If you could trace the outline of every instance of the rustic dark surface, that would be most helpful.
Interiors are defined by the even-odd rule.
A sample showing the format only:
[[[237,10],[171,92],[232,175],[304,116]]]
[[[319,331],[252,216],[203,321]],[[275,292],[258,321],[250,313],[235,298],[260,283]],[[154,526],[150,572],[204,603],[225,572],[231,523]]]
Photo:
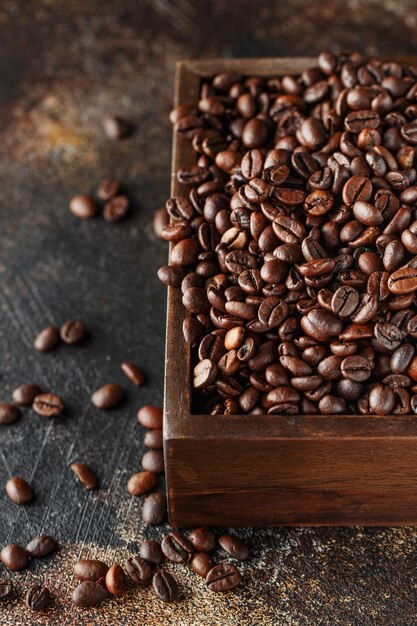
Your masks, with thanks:
[[[214,597],[186,568],[175,568],[184,588],[184,600],[176,606],[163,606],[148,590],[106,603],[100,610],[79,611],[70,608],[71,565],[79,554],[101,556],[111,561],[133,550],[142,536],[158,536],[160,532],[140,525],[140,500],[129,498],[125,490],[127,476],[138,468],[141,454],[141,433],[133,414],[141,403],[162,401],[165,295],[153,273],[166,259],[165,247],[154,239],[150,227],[152,212],[162,204],[169,189],[171,133],[166,117],[171,104],[175,60],[186,57],[303,55],[316,53],[322,48],[357,48],[372,54],[417,54],[415,2],[289,1],[285,2],[130,0],[70,0],[3,0],[0,4],[0,170],[1,192],[0,231],[0,399],[8,400],[15,385],[30,381],[62,394],[68,408],[64,417],[48,422],[26,410],[21,421],[0,431],[0,485],[15,473],[31,481],[37,495],[32,505],[18,508],[0,494],[0,545],[13,541],[24,543],[41,530],[55,535],[64,545],[60,554],[12,577],[22,588],[32,580],[47,576],[57,600],[45,615],[27,615],[20,600],[0,605],[0,626],[64,625],[93,626],[148,624],[249,626],[289,624],[295,626],[409,626],[416,624],[416,542],[414,529],[288,529],[241,531],[249,540],[254,558],[244,567],[246,584],[239,592]],[[102,175],[118,175],[135,203],[131,215],[122,223],[112,226],[100,219],[85,224],[69,214],[66,205],[73,192],[91,192]],[[31,346],[35,332],[48,323],[58,324],[73,316],[83,317],[92,333],[83,346],[63,347],[48,355],[38,355]],[[89,397],[93,388],[115,379],[129,390],[128,402],[117,410],[102,414],[90,406]],[[103,115],[116,111],[131,119],[137,127],[132,137],[116,144],[104,137],[101,125]],[[88,462],[97,472],[102,488],[95,494],[85,493],[67,468],[73,460]],[[138,392],[126,381],[119,369],[121,360],[133,360],[146,367],[149,383]]]

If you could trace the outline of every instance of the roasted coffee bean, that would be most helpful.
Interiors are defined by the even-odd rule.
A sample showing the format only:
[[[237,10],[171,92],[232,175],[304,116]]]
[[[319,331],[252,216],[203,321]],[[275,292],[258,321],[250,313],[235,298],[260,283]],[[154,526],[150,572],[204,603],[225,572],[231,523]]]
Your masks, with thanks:
[[[86,464],[82,463],[75,462],[70,465],[71,469],[75,475],[87,490],[91,490],[96,488],[98,484],[97,478],[95,474]]]
[[[377,349],[379,352],[386,353],[390,353],[400,346],[402,338],[402,333],[397,327],[390,323],[378,322],[374,328],[374,334],[373,347]]]
[[[343,200],[347,206],[351,206],[357,201],[362,201],[369,202],[372,195],[372,182],[366,175],[354,175],[344,185],[342,194]]]
[[[94,217],[98,212],[99,208],[97,204],[94,199],[87,195],[82,194],[78,194],[71,199],[69,205],[69,209],[72,214],[76,217],[80,219],[90,219]]]
[[[390,388],[385,386],[380,383],[378,383],[372,387],[369,397],[369,404],[370,410],[374,413],[378,415],[387,415],[393,410],[395,402],[395,397],[393,392]]]
[[[85,337],[86,329],[84,323],[80,320],[69,320],[64,323],[60,330],[60,336],[63,341],[68,344],[74,344],[79,342]]]
[[[168,572],[164,570],[159,570],[153,577],[152,582],[152,586],[156,596],[161,600],[165,602],[172,602],[178,599],[179,594],[179,590],[178,585],[174,577]]]
[[[160,565],[164,559],[160,544],[156,540],[150,539],[142,542],[139,552],[140,557],[144,559],[148,562],[156,566]]]
[[[116,195],[106,202],[103,209],[103,216],[107,221],[112,222],[116,222],[125,217],[128,212],[129,208],[129,201],[126,195]]]
[[[192,531],[188,536],[188,540],[192,545],[196,552],[209,552],[215,548],[216,544],[216,538],[213,532],[206,528],[202,527]]]
[[[147,584],[150,580],[152,576],[152,568],[148,561],[138,555],[125,559],[123,563],[123,568],[126,573],[128,578],[134,585],[138,587]]]
[[[417,290],[417,269],[409,268],[405,267],[400,269],[399,269],[392,273],[388,280],[388,288],[392,293],[401,295],[413,292]]]
[[[146,524],[155,525],[160,525],[166,520],[167,514],[167,503],[165,494],[161,492],[154,492],[145,498],[142,509],[142,519]]]
[[[233,535],[227,534],[220,536],[219,541],[220,546],[232,557],[241,560],[246,560],[249,556],[249,549],[245,541]]]
[[[167,210],[164,206],[156,211],[153,217],[152,225],[155,236],[161,239],[162,238],[162,233],[165,228],[169,223],[169,215]]]
[[[365,357],[356,354],[351,356],[347,356],[341,363],[340,368],[342,375],[346,378],[358,382],[362,382],[366,380],[371,376],[373,367],[372,363]]]
[[[114,197],[120,190],[121,185],[119,181],[113,178],[103,178],[100,182],[96,192],[99,199],[105,201],[107,201]]]
[[[25,384],[18,387],[13,391],[12,396],[13,402],[20,405],[27,406],[31,406],[36,396],[42,393],[42,390],[37,385],[31,384]],[[1,415],[2,411],[2,406],[13,406],[11,405],[0,405],[0,423],[3,423]],[[20,411],[16,409],[18,412],[18,416],[20,415]]]
[[[403,344],[393,352],[390,358],[390,368],[393,373],[402,373],[406,371],[414,355],[415,349],[411,344]]]
[[[346,286],[342,286],[337,289],[334,293],[331,302],[332,312],[342,317],[346,317],[351,315],[355,310],[359,303],[359,295],[357,291],[352,287]]]
[[[129,123],[124,119],[118,115],[111,114],[106,116],[103,120],[103,128],[105,133],[108,138],[112,139],[119,140],[129,135],[132,129]]]
[[[97,606],[110,597],[109,591],[98,582],[87,580],[80,583],[74,590],[71,597],[71,602],[77,606],[85,608]]]
[[[48,326],[41,331],[36,337],[34,343],[34,347],[40,352],[46,352],[51,350],[56,347],[58,343],[60,338],[60,334],[57,328],[52,326]]]
[[[57,550],[58,549],[58,545],[56,541],[53,537],[46,535],[38,535],[31,540],[26,546],[26,550],[29,555],[34,558],[42,558]]]
[[[333,395],[327,394],[322,397],[319,401],[318,407],[320,413],[325,415],[338,414],[342,414],[346,412],[346,403],[344,398],[338,397]]]
[[[217,367],[213,360],[207,359],[203,359],[194,369],[194,375],[193,384],[194,388],[199,389],[207,387],[211,385],[214,381],[217,375]]]
[[[206,577],[206,585],[211,591],[218,592],[228,591],[240,585],[242,580],[241,574],[233,564],[223,563],[213,567],[208,573]]]
[[[41,584],[35,583],[30,586],[26,593],[25,598],[25,602],[27,607],[35,611],[42,611],[46,609],[51,603],[52,599],[49,589],[45,586]]]
[[[143,386],[145,382],[145,376],[143,371],[140,367],[133,363],[127,362],[121,363],[121,368],[123,372],[126,376],[134,385],[139,386]]]
[[[91,399],[92,403],[99,409],[106,410],[118,406],[123,400],[125,395],[124,390],[117,384],[111,383],[103,386],[98,389],[92,394]]]
[[[145,453],[141,459],[141,463],[144,470],[158,474],[164,472],[164,458],[162,450],[152,450]]]
[[[307,315],[302,317],[301,322],[301,326],[305,333],[318,341],[329,341],[334,337],[339,335],[342,329],[342,325],[338,317],[337,317],[331,312],[324,310],[312,309]]]
[[[144,445],[152,449],[158,450],[162,450],[163,446],[163,438],[161,429],[154,429],[147,432],[144,437]]]
[[[284,320],[288,313],[288,305],[282,300],[274,296],[271,296],[263,301],[258,310],[258,317],[260,322],[269,328],[274,328],[280,325],[280,323]]]
[[[189,561],[194,550],[193,545],[179,532],[172,531],[164,537],[161,543],[161,548],[164,555],[169,561],[176,563],[185,563]]]
[[[107,572],[109,568],[105,563],[99,560],[87,559],[83,559],[76,562],[73,568],[73,573],[75,578],[82,581],[98,581],[101,579],[105,578]]]
[[[156,474],[150,471],[144,471],[132,475],[129,479],[127,485],[127,490],[131,495],[136,496],[143,495],[153,490],[158,484],[158,480]]]
[[[6,403],[0,403],[0,425],[6,425],[11,424],[18,420],[21,415],[21,411],[16,407],[12,404]],[[18,400],[20,397],[18,394],[17,396]]]
[[[12,581],[8,579],[4,578],[0,579],[0,601],[7,600],[11,599],[13,597],[14,593],[14,589]]]
[[[25,549],[20,546],[16,544],[7,544],[0,552],[0,560],[6,568],[10,571],[17,571],[26,568],[28,561],[28,555]]]
[[[105,584],[107,589],[112,595],[119,596],[124,595],[127,590],[126,579],[124,571],[119,564],[113,564],[108,570],[105,577]]]
[[[137,415],[137,420],[142,426],[146,428],[156,429],[161,429],[163,420],[163,413],[161,408],[154,405],[144,405],[138,410]]]
[[[6,484],[6,492],[9,498],[15,503],[19,505],[25,504],[32,500],[33,496],[33,491],[30,485],[23,479],[17,476],[16,476],[9,479]]]
[[[210,556],[205,552],[198,552],[193,554],[190,562],[191,569],[201,577],[206,578],[208,572],[215,566],[214,562]]]

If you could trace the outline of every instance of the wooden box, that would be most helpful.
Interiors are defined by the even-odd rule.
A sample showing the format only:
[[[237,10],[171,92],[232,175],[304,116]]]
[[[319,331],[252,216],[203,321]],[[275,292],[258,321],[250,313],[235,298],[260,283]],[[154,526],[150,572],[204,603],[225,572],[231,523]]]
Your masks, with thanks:
[[[201,525],[244,526],[289,525],[417,525],[417,416],[368,416],[216,416],[191,414],[190,351],[183,340],[182,325],[186,312],[182,305],[180,289],[168,289],[164,442],[170,523],[175,527],[195,527]],[[315,59],[307,58],[182,61],[177,66],[175,104],[194,104],[198,101],[201,77],[229,70],[249,75],[270,76],[298,72],[315,64]],[[190,141],[174,135],[172,167],[172,196],[182,192],[175,176],[177,169],[195,164],[196,158]]]

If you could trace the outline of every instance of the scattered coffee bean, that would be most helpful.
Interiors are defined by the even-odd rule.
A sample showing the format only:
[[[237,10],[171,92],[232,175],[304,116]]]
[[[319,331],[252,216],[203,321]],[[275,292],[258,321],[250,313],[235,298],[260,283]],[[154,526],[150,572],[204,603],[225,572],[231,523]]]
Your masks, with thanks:
[[[124,594],[127,590],[125,573],[120,565],[114,563],[108,570],[105,577],[105,583],[108,591],[113,595],[119,596]]]
[[[234,558],[241,560],[246,560],[249,556],[249,549],[245,541],[233,535],[226,534],[219,537],[219,544],[228,554]]]
[[[122,370],[126,376],[134,385],[139,386],[143,386],[145,382],[145,378],[143,370],[140,367],[133,363],[125,362],[120,365]]]
[[[47,556],[58,549],[58,545],[56,541],[53,537],[46,535],[38,535],[31,540],[26,546],[26,550],[29,555],[34,558],[42,558]]]
[[[153,589],[157,597],[161,600],[165,602],[172,602],[178,599],[179,594],[179,590],[178,585],[176,581],[172,575],[168,572],[164,570],[160,570],[153,575],[152,583]]]
[[[35,611],[42,611],[46,609],[52,602],[52,598],[49,589],[45,586],[41,584],[35,583],[30,586],[26,593],[25,598],[25,602],[27,607]]]
[[[86,490],[91,490],[96,488],[98,484],[97,478],[95,474],[88,465],[83,463],[75,462],[70,465],[71,469],[80,482],[82,483]]]
[[[35,349],[41,352],[46,352],[51,350],[56,347],[59,342],[60,338],[59,330],[55,327],[49,326],[39,332],[35,339],[34,344]]]
[[[42,391],[37,385],[31,384],[24,384],[15,389],[12,394],[12,400],[17,404],[25,406],[31,406],[36,396],[42,393]],[[2,423],[1,420],[1,404],[0,407],[0,423]]]
[[[94,392],[91,398],[92,403],[98,408],[104,410],[116,407],[123,401],[124,397],[124,390],[117,384],[111,383],[105,385],[98,389]]]
[[[33,496],[33,491],[30,485],[23,479],[17,476],[16,476],[9,479],[6,484],[6,492],[9,498],[16,504],[20,505],[25,504],[32,500]]]
[[[160,544],[156,540],[150,539],[142,542],[139,552],[140,557],[144,559],[150,563],[156,566],[160,565],[164,559]]]
[[[99,560],[87,559],[83,559],[76,562],[73,569],[74,576],[79,580],[84,581],[98,581],[103,578],[105,578],[107,572],[109,568],[105,563]]]
[[[156,474],[151,471],[144,471],[135,474],[130,477],[127,484],[127,489],[130,494],[134,496],[139,496],[148,493],[154,489],[158,485],[158,480]]]
[[[64,409],[64,404],[62,400],[58,395],[50,393],[44,393],[36,396],[33,402],[32,406],[34,411],[38,414],[44,417],[60,416]]]
[[[106,220],[110,222],[114,222],[118,221],[124,217],[127,213],[129,209],[129,201],[126,195],[117,195],[107,201],[103,209],[103,215]]]
[[[213,567],[206,576],[206,585],[211,591],[220,592],[227,591],[240,585],[242,580],[241,575],[235,566],[231,564],[223,563]]]
[[[146,428],[155,429],[162,429],[162,424],[163,416],[162,409],[156,406],[152,405],[145,405],[138,410],[137,415],[137,419],[140,424]]]
[[[214,562],[210,556],[205,552],[197,552],[193,554],[190,563],[191,569],[201,577],[206,578],[208,572],[215,566]]]
[[[71,599],[72,603],[77,606],[86,608],[96,606],[110,597],[110,595],[107,589],[97,582],[91,581],[83,581],[73,591]]]
[[[4,578],[0,579],[0,601],[4,600],[8,600],[12,598],[14,593],[14,589],[12,581]]]
[[[161,544],[161,548],[164,555],[169,561],[176,563],[185,563],[189,561],[194,550],[192,545],[180,532],[173,531],[164,537]]]
[[[145,498],[142,509],[142,518],[145,523],[153,525],[161,525],[166,521],[167,513],[167,502],[165,494],[161,492],[154,492]]]
[[[63,341],[68,344],[75,344],[81,341],[85,337],[86,329],[84,323],[80,320],[69,320],[64,323],[60,330],[60,336]]]
[[[213,532],[207,528],[203,527],[194,530],[190,532],[188,536],[188,540],[192,545],[196,552],[210,552],[215,548],[216,544],[216,538]]]
[[[16,407],[12,404],[6,403],[0,403],[0,425],[6,425],[11,424],[18,420],[21,415],[21,411]]]
[[[152,568],[149,562],[143,558],[137,555],[126,559],[123,563],[123,567],[130,581],[136,586],[141,586],[149,582],[152,576]]]
[[[142,458],[141,462],[143,469],[156,474],[164,473],[164,458],[162,450],[152,450],[145,453]]]
[[[129,123],[118,115],[107,115],[103,120],[103,125],[104,131],[107,137],[111,139],[119,140],[126,137],[130,134],[131,130]]]
[[[1,550],[0,555],[0,560],[7,569],[11,571],[16,571],[24,569],[28,563],[28,555],[25,549],[20,546],[16,544],[8,544]]]
[[[72,214],[76,217],[80,219],[90,219],[94,217],[97,213],[99,209],[97,204],[94,199],[87,195],[82,194],[78,194],[72,198],[69,204],[69,209]]]
[[[144,437],[144,445],[149,448],[157,450],[161,450],[163,447],[163,437],[161,429],[154,429],[147,432]]]
[[[100,200],[107,201],[109,200],[119,193],[121,185],[119,181],[113,178],[105,178],[101,180],[97,189],[97,195]]]

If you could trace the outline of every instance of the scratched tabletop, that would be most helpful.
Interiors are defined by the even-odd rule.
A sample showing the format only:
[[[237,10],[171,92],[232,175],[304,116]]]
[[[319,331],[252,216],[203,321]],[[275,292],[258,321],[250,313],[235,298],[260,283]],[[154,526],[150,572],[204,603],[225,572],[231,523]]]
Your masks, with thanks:
[[[359,49],[370,54],[417,54],[417,20],[414,1],[353,0],[264,2],[209,0],[0,0],[0,401],[8,401],[15,386],[31,381],[64,397],[65,416],[47,421],[27,409],[19,422],[0,431],[0,486],[16,473],[34,485],[35,500],[23,508],[12,504],[0,487],[0,546],[13,542],[24,544],[40,531],[55,536],[62,546],[60,552],[11,577],[22,591],[34,580],[46,580],[56,600],[45,614],[28,613],[21,598],[0,605],[0,626],[99,626],[134,625],[277,626],[414,626],[417,621],[417,545],[415,529],[329,528],[243,530],[239,533],[248,540],[253,557],[244,567],[244,587],[224,595],[209,593],[201,580],[184,567],[174,569],[184,594],[180,603],[165,606],[147,589],[105,603],[98,609],[82,610],[71,607],[72,565],[80,556],[102,558],[110,563],[135,552],[143,537],[161,537],[163,530],[141,524],[140,501],[126,494],[126,479],[140,467],[143,434],[134,417],[140,404],[162,402],[166,292],[154,275],[166,259],[166,247],[154,237],[150,224],[153,211],[163,205],[169,193],[171,132],[167,117],[172,101],[175,60],[189,57],[311,55],[323,49]],[[118,177],[131,200],[132,210],[125,220],[112,226],[101,218],[85,222],[72,217],[66,206],[74,193],[93,193],[102,176]],[[32,346],[35,333],[46,325],[81,317],[91,332],[81,346],[62,346],[48,354],[38,354]],[[115,381],[129,389],[126,402],[117,410],[99,413],[88,400],[94,388]],[[134,123],[133,136],[117,143],[104,137],[102,116],[116,112]],[[90,464],[100,478],[100,490],[86,493],[73,477],[68,464],[77,460]],[[138,390],[124,379],[119,365],[127,359],[144,366],[148,385]]]

